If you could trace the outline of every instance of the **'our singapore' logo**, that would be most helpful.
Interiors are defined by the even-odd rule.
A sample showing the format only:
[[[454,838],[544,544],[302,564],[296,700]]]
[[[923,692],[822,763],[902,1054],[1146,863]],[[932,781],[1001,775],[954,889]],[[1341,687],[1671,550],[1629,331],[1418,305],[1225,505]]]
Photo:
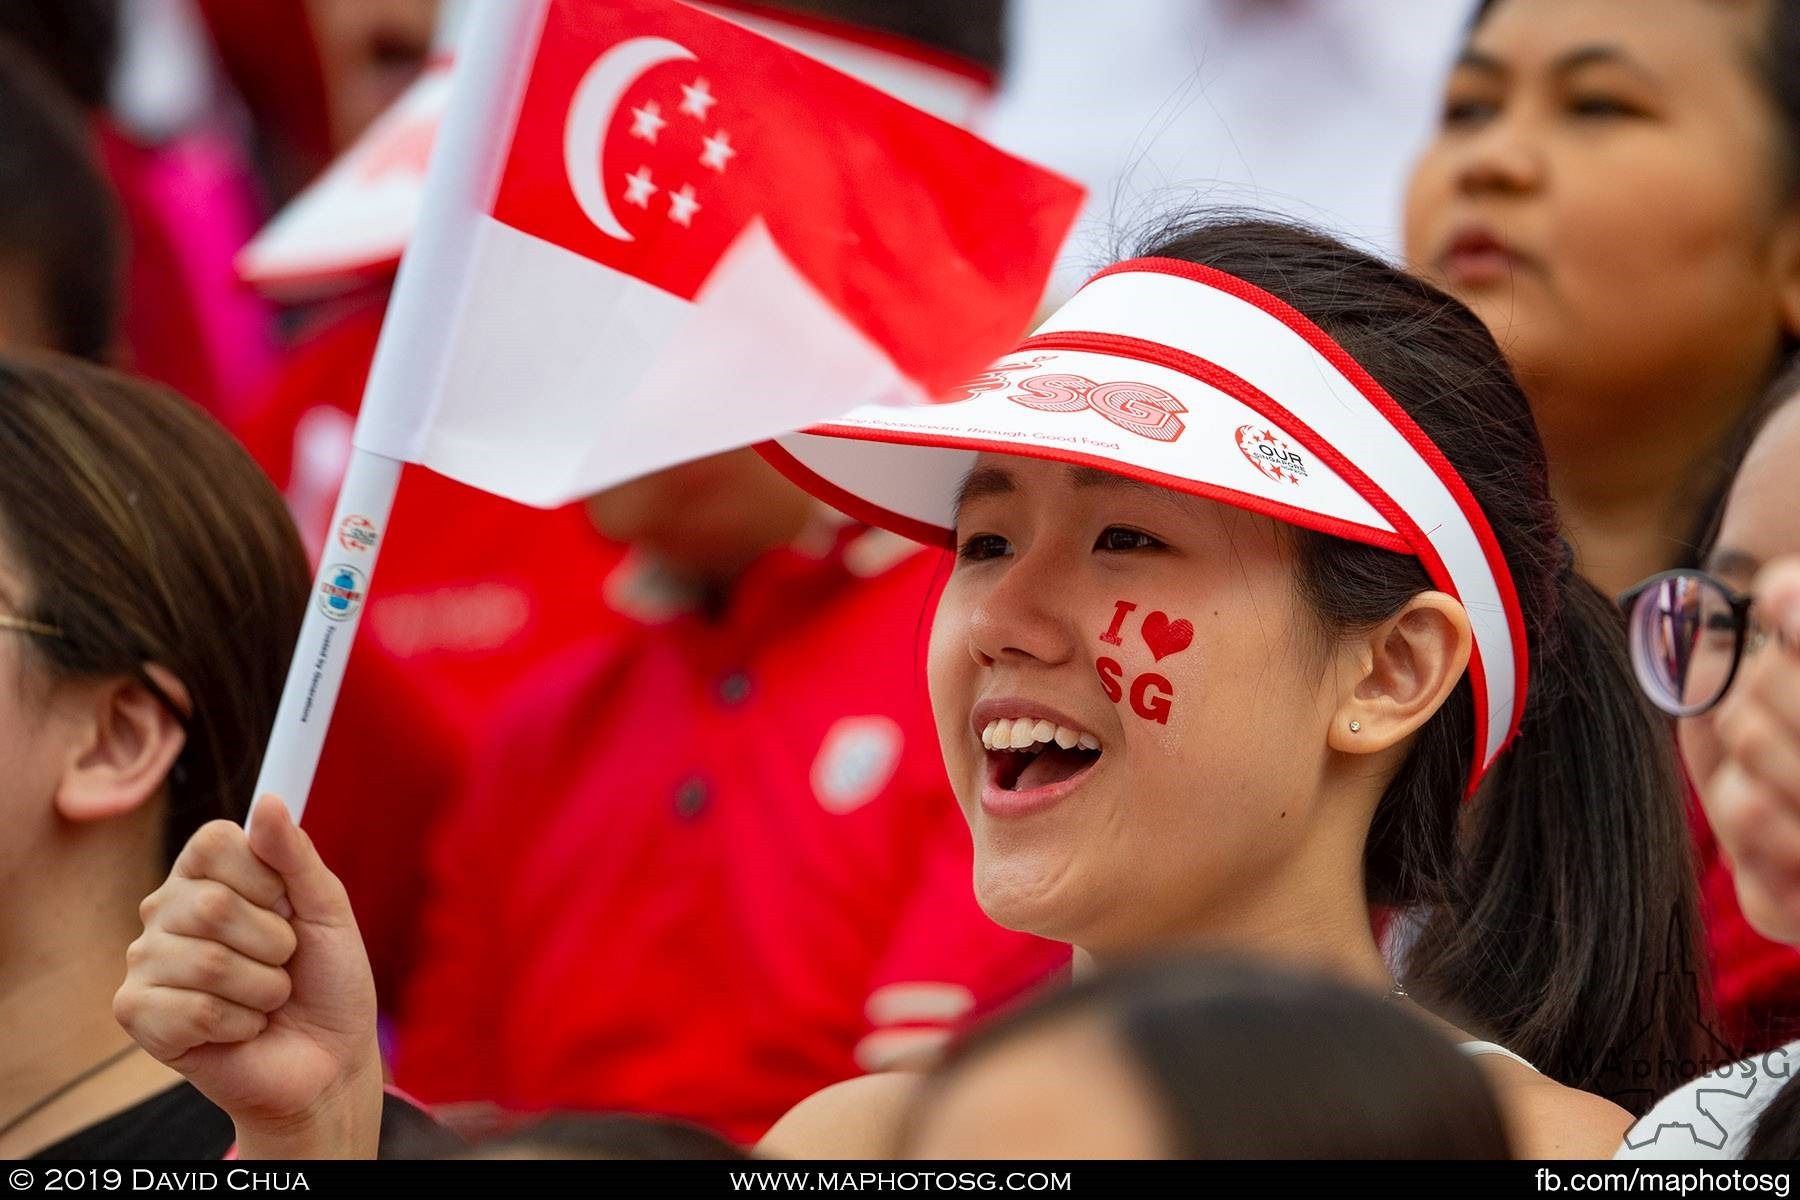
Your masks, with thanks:
[[[319,590],[318,601],[321,612],[329,619],[337,621],[347,620],[358,612],[366,596],[367,578],[361,570],[348,564],[335,564],[327,569]]]
[[[1303,456],[1270,428],[1247,423],[1236,430],[1235,441],[1241,452],[1259,471],[1272,480],[1296,485],[1309,474]]]

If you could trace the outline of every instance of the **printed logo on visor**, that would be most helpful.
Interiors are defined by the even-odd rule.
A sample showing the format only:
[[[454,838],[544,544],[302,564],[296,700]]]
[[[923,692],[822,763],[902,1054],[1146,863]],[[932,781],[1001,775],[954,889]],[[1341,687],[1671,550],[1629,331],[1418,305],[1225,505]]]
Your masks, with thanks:
[[[1015,382],[1014,376],[1041,366],[1056,356],[1042,355],[1020,362],[1002,363],[962,383],[963,394],[944,403],[965,403],[988,393],[1017,388],[1007,399],[1035,411],[1069,413],[1092,410],[1125,431],[1159,442],[1171,443],[1177,440],[1186,427],[1177,415],[1188,411],[1172,394],[1154,385],[1131,381],[1097,382],[1084,376],[1063,372],[1041,373]]]
[[[1013,386],[1012,376],[1016,373],[1036,367],[1049,360],[1050,355],[1041,355],[1022,362],[999,364],[961,384],[965,394],[944,403],[961,403],[975,399],[981,395]]]
[[[1020,393],[1007,397],[1015,403],[1042,412],[1078,412],[1090,409],[1124,430],[1155,441],[1173,443],[1186,428],[1176,414],[1188,411],[1172,394],[1151,384],[1124,381],[1099,383],[1078,375],[1060,373],[1039,375],[1019,382]]]
[[[1302,455],[1270,428],[1254,424],[1246,424],[1237,429],[1235,435],[1236,444],[1249,462],[1268,478],[1297,486],[1308,473],[1306,464]]]

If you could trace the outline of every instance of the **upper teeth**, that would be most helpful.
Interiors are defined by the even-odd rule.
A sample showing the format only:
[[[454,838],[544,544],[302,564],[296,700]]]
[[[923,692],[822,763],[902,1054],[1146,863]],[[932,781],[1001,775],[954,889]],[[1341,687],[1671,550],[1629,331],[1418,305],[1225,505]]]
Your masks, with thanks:
[[[990,721],[981,731],[983,746],[990,750],[1025,750],[1039,745],[1053,742],[1062,749],[1100,750],[1100,742],[1093,735],[1056,724],[1046,719],[1025,717],[1014,719],[998,719]]]

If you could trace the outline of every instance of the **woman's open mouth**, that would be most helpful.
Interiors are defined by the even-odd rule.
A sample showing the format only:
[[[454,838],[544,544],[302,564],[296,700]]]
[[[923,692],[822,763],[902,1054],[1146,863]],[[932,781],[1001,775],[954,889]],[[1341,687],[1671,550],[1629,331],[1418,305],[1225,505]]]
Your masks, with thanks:
[[[1017,816],[1049,807],[1073,791],[1103,756],[1102,744],[1094,735],[1041,716],[990,719],[982,728],[980,736],[986,752],[986,778],[981,805],[994,815]]]

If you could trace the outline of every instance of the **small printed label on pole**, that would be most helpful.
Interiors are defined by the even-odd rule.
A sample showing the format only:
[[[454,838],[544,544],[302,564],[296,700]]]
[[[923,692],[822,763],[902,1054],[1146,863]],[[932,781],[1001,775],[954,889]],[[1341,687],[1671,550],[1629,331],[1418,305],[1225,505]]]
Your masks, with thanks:
[[[319,589],[318,601],[320,610],[327,619],[338,621],[348,620],[360,610],[367,592],[367,578],[363,571],[348,564],[332,564],[325,570]]]
[[[372,522],[360,515],[353,514],[345,517],[338,530],[338,541],[345,550],[357,553],[366,553],[373,550],[378,538],[376,528]]]

